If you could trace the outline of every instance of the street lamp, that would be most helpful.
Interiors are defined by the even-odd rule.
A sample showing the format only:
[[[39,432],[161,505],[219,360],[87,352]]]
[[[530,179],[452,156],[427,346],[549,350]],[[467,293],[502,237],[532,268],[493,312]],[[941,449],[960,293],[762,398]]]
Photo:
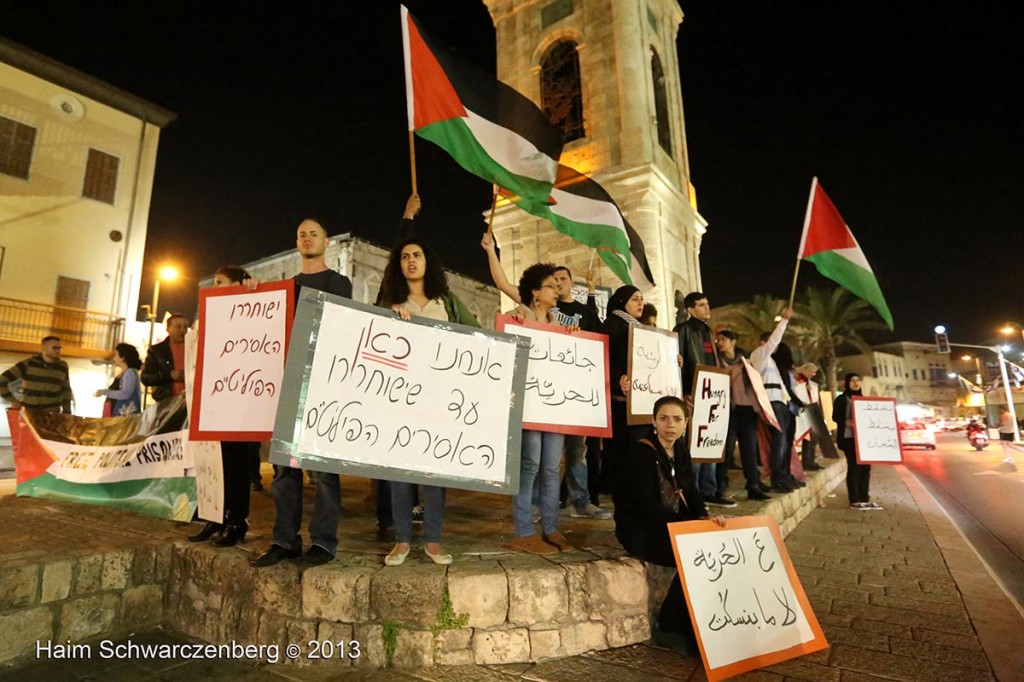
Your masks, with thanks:
[[[1024,341],[1024,326],[1016,323],[1011,322],[1007,322],[999,331],[1004,335],[1008,336],[1014,333],[1015,330],[1020,331],[1022,337],[1022,341]]]
[[[178,276],[178,270],[172,266],[166,265],[160,268],[154,285],[153,296],[151,305],[143,306],[147,311],[147,316],[150,323],[148,345],[147,347],[152,347],[153,341],[155,322],[158,316],[158,306],[161,280],[169,282],[176,280]],[[146,399],[146,393],[143,397],[144,404]]]

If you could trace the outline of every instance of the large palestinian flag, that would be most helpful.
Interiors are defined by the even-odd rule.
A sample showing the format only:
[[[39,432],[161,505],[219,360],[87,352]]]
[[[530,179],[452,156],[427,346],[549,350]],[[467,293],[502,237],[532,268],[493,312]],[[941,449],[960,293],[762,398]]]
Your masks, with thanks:
[[[435,40],[430,38],[403,5],[401,11],[404,51],[409,129],[444,149],[466,170],[516,195],[538,201],[546,200],[554,182],[563,143],[563,131],[551,125],[534,103],[506,85],[473,66],[455,58]]]
[[[648,263],[643,243],[637,232],[628,222],[613,199],[599,183],[567,166],[559,165],[556,183],[548,201],[533,201],[523,198],[510,198],[521,208],[532,214],[550,221],[554,229],[589,247],[597,249],[598,255],[622,282],[647,290],[654,286],[654,278]]]
[[[852,232],[814,177],[797,259],[807,260],[813,263],[821,274],[871,304],[891,329],[893,329],[893,319],[873,271]]]

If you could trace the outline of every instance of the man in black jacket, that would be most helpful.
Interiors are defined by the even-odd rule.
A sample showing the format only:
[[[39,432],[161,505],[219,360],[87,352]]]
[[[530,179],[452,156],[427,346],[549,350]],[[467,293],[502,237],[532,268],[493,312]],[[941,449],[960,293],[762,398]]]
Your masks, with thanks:
[[[158,402],[184,392],[184,340],[190,323],[188,319],[178,314],[172,314],[166,321],[168,337],[162,341],[151,346],[148,352],[140,375],[141,381],[144,385],[151,387],[153,400]]]

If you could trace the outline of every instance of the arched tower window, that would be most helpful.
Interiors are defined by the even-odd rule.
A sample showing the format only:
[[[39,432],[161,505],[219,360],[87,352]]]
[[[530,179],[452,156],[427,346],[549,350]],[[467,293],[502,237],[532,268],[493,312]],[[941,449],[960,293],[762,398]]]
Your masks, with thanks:
[[[568,39],[557,42],[550,47],[541,59],[541,96],[542,108],[551,123],[563,129],[565,143],[585,137],[582,95],[579,62],[576,43]]]
[[[672,156],[672,140],[669,120],[665,73],[658,55],[652,47],[651,63],[658,142],[665,152]]]

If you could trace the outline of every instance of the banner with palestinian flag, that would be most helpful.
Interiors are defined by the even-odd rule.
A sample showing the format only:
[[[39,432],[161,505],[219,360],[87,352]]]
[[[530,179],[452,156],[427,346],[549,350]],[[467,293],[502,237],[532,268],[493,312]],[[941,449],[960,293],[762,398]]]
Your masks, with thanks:
[[[563,131],[552,125],[534,103],[514,90],[470,64],[456,58],[436,40],[431,39],[403,5],[401,9],[409,128],[420,137],[438,145],[466,170],[518,196],[537,201],[545,201],[554,183],[563,144]]]
[[[142,415],[108,418],[90,418],[61,414],[8,410],[16,470],[16,495],[106,506],[179,521],[190,521],[197,507],[195,478],[187,471],[194,467],[186,429],[182,430],[184,403],[182,399],[165,406],[155,406]]]
[[[835,282],[874,307],[890,329],[893,329],[893,319],[874,273],[852,232],[814,177],[812,184],[797,260],[807,260],[813,263],[821,274]]]
[[[655,284],[641,237],[625,218],[614,200],[598,182],[560,163],[555,184],[547,201],[533,201],[520,197],[510,197],[519,207],[531,214],[548,220],[556,230],[587,246],[596,249],[599,256],[622,282],[633,285],[642,290],[650,290]]]

